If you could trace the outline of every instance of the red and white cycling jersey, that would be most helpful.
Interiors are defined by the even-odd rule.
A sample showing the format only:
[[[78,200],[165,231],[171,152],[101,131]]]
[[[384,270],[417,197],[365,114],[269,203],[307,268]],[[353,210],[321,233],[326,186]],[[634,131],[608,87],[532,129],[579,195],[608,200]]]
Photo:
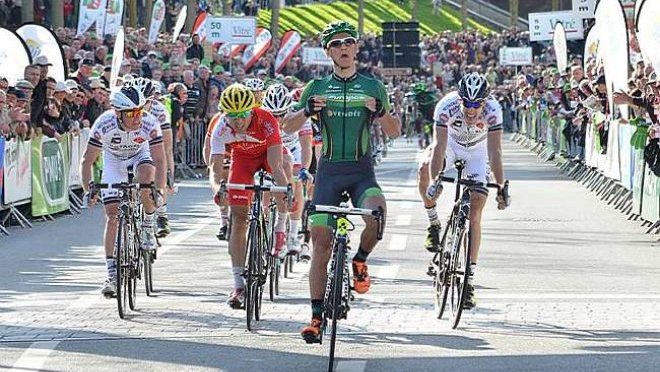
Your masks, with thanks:
[[[93,125],[90,134],[89,145],[101,149],[106,153],[115,157],[120,160],[126,160],[132,158],[142,151],[148,151],[149,146],[157,144],[162,142],[162,133],[160,124],[154,116],[148,113],[143,113],[142,124],[138,130],[128,132],[120,128],[118,116],[114,110],[108,110],[99,116]]]
[[[252,119],[245,133],[238,133],[230,126],[228,121],[223,113],[216,114],[212,119],[211,123],[214,127],[211,137],[211,155],[218,155],[225,154],[226,150],[226,146],[231,149],[232,157],[255,158],[265,157],[266,152],[269,147],[282,144],[279,127],[276,118],[270,113],[260,108],[254,108],[252,111]]]
[[[456,91],[446,95],[442,100],[437,103],[434,114],[434,121],[437,126],[448,128],[448,136],[451,141],[467,148],[486,143],[488,132],[502,130],[503,116],[501,105],[495,98],[489,97],[486,102],[483,110],[475,125],[467,125],[461,108],[462,100]]]

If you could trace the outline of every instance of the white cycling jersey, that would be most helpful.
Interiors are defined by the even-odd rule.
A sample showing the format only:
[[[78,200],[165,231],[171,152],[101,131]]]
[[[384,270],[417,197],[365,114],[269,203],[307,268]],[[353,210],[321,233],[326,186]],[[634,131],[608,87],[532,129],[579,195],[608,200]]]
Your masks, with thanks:
[[[103,150],[104,154],[108,154],[113,156],[120,160],[127,160],[133,158],[142,151],[146,149],[148,152],[149,146],[157,144],[162,142],[162,131],[157,118],[148,113],[143,113],[142,125],[138,130],[128,132],[121,129],[117,115],[114,110],[108,110],[99,116],[93,125],[90,134],[89,145]]]
[[[486,102],[481,115],[473,126],[465,123],[464,115],[461,109],[462,101],[456,90],[446,95],[441,101],[437,103],[434,114],[434,121],[437,126],[448,128],[448,135],[450,141],[467,148],[473,147],[481,144],[485,145],[487,137],[489,132],[497,131],[503,129],[503,115],[501,106],[495,98],[489,97]]]
[[[302,166],[302,150],[300,140],[300,136],[309,135],[313,135],[312,125],[310,119],[308,119],[299,130],[293,133],[287,133],[280,129],[280,133],[284,147],[288,150],[288,154],[290,154],[291,160],[294,166]]]
[[[170,116],[166,109],[165,105],[159,101],[155,100],[151,100],[150,103],[151,103],[149,113],[153,115],[159,121],[160,125],[162,131],[171,130]]]

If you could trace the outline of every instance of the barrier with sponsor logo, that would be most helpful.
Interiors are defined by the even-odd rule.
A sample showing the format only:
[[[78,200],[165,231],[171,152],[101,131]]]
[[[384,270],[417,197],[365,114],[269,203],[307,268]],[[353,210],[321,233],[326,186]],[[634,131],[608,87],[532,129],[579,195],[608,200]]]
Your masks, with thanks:
[[[3,203],[6,205],[19,205],[28,203],[32,195],[31,174],[32,170],[31,157],[31,141],[25,141],[13,139],[5,143],[4,154],[4,170]]]
[[[70,160],[69,148],[70,144],[70,134],[62,135],[59,141],[42,135],[37,137],[32,140],[32,185],[33,189],[32,196],[32,216],[37,217],[48,215],[65,211],[69,209],[69,180]]]
[[[572,156],[564,159],[559,156],[555,143],[561,143],[563,136],[561,130],[535,131],[535,125],[552,127],[552,118],[545,115],[537,115],[539,111],[532,106],[528,112],[520,111],[523,118],[520,130],[514,137],[516,141],[538,152],[540,156],[549,159],[555,159],[563,172],[582,183],[604,200],[635,219],[641,218],[645,224],[656,222],[648,231],[660,228],[660,179],[654,175],[645,162],[643,146],[634,136],[639,127],[626,121],[616,120],[608,120],[602,115],[595,115],[587,126],[584,150],[584,161],[573,160]],[[609,129],[607,144],[601,144],[596,126],[604,120]],[[564,149],[562,144],[560,147],[562,154]],[[560,123],[562,128],[565,123]],[[543,138],[544,132],[547,137]]]

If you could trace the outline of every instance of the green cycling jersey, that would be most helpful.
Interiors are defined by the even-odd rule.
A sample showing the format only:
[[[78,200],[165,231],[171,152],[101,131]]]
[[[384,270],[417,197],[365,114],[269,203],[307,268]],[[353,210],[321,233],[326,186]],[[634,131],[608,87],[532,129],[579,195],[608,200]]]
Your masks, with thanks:
[[[386,111],[390,110],[389,98],[384,85],[380,81],[361,74],[356,74],[349,78],[344,79],[333,74],[327,77],[309,82],[303,92],[299,102],[293,109],[299,110],[304,108],[310,96],[320,96],[326,98],[326,106],[319,115],[323,145],[322,152],[325,159],[330,162],[340,162],[357,161],[369,153],[370,147],[370,128],[374,113],[365,107],[366,99],[373,98],[381,102]]]

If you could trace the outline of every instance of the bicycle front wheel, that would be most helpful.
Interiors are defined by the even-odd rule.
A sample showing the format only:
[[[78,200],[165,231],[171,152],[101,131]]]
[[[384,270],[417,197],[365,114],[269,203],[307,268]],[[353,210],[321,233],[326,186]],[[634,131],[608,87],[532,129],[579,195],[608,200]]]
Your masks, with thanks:
[[[444,230],[443,235],[440,241],[440,251],[437,257],[436,277],[434,278],[435,300],[435,308],[437,316],[437,319],[441,319],[444,314],[446,307],[449,291],[449,271],[448,269],[451,265],[450,260],[451,256],[450,253],[452,248],[451,239],[453,235],[451,227],[452,220],[451,219]]]
[[[141,251],[139,239],[134,238],[130,248],[128,251],[128,263],[129,263],[127,272],[128,276],[128,300],[130,309],[134,311],[136,307],[137,285],[138,278],[141,278],[141,256],[145,253]],[[139,231],[134,224],[132,229],[137,233],[134,235],[139,236]]]
[[[336,246],[335,263],[332,275],[333,275],[330,292],[331,292],[328,298],[330,302],[326,308],[326,310],[330,307],[332,316],[330,348],[328,367],[329,372],[333,371],[334,365],[337,327],[337,321],[342,315],[342,300],[343,280],[345,260],[345,243],[338,242]]]
[[[247,329],[251,331],[251,322],[255,312],[255,296],[258,280],[257,274],[255,274],[256,268],[258,261],[259,242],[260,238],[258,223],[254,221],[250,223],[247,245],[247,259],[246,282],[245,308],[246,310],[246,321]]]
[[[118,225],[115,249],[116,273],[116,295],[118,311],[120,318],[124,319],[127,308],[128,291],[127,268],[127,252],[129,248],[129,235],[127,230],[126,217],[120,216],[118,220]]]
[[[450,283],[450,288],[452,317],[451,322],[453,330],[457,328],[461,317],[467,293],[467,282],[469,277],[470,255],[470,234],[468,226],[457,231],[454,235],[454,245],[453,256],[451,260],[451,264],[453,268],[451,272]]]

